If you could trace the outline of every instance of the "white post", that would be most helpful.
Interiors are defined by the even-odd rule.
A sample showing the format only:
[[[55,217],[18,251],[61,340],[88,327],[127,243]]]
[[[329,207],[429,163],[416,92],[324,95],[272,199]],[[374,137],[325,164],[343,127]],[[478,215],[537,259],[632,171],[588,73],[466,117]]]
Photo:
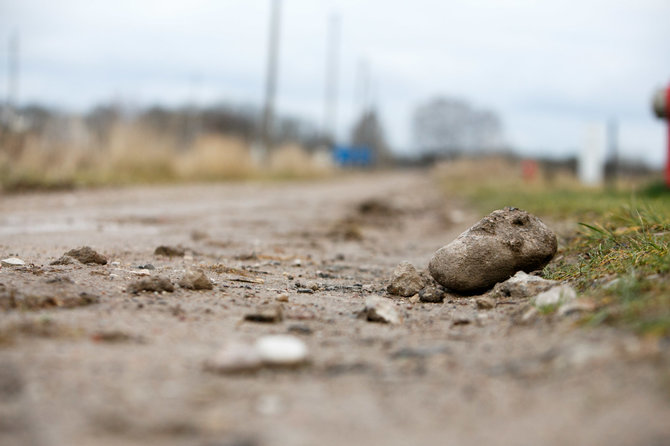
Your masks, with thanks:
[[[579,157],[578,170],[578,176],[580,181],[585,185],[594,186],[602,184],[604,173],[604,169],[606,149],[606,127],[604,123],[591,123],[586,130],[584,143]]]

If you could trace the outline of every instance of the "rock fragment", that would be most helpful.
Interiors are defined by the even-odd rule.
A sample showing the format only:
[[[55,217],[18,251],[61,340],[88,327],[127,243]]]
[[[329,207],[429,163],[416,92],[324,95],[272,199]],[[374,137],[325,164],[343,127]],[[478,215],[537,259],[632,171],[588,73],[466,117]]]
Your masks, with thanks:
[[[187,270],[178,283],[181,288],[196,290],[209,290],[213,289],[213,285],[211,281],[205,274],[202,270]]]
[[[168,278],[160,276],[151,276],[136,281],[129,284],[126,291],[133,294],[137,294],[144,291],[151,292],[174,292],[174,286]]]
[[[24,266],[26,262],[19,258],[15,257],[9,257],[11,258],[2,259],[0,262],[3,266],[7,266],[11,267],[18,266]]]
[[[445,294],[443,290],[437,287],[429,286],[422,289],[419,293],[419,300],[422,302],[435,303],[439,303],[444,300]]]
[[[391,294],[406,297],[412,296],[425,287],[425,280],[411,263],[404,261],[397,266],[392,275],[387,290]]]
[[[497,283],[494,288],[493,293],[495,297],[502,298],[508,297],[515,298],[525,298],[532,297],[555,286],[559,285],[558,281],[544,279],[538,276],[528,274],[523,271],[518,271],[514,276],[503,282]]]
[[[95,264],[104,265],[108,262],[107,258],[97,252],[88,246],[84,246],[84,247],[73,249],[65,253],[64,256],[70,257],[75,259],[84,264]],[[51,264],[67,264],[65,263],[55,263],[55,262]],[[63,259],[62,256],[59,260]]]
[[[534,305],[539,308],[547,307],[561,304],[572,301],[576,298],[576,294],[575,289],[568,285],[561,285],[552,288],[537,295],[534,300]]]
[[[496,304],[495,300],[492,298],[487,296],[483,296],[476,299],[475,300],[476,305],[478,309],[481,309],[486,310],[495,308]]]
[[[244,320],[246,321],[264,323],[277,323],[283,321],[283,311],[281,305],[277,304],[269,304],[271,305],[260,306],[253,312],[245,315]]]
[[[181,247],[177,246],[173,246],[161,245],[156,248],[153,254],[158,256],[173,257],[184,257],[185,253],[185,249]]]
[[[366,297],[365,306],[363,311],[363,315],[368,321],[395,324],[402,324],[402,318],[398,313],[393,302],[385,298],[375,296]]]
[[[552,259],[556,252],[557,242],[555,234],[538,218],[520,209],[507,207],[493,212],[481,220],[450,243],[437,251],[429,263],[429,271],[436,281],[450,290],[466,294],[471,294],[489,289],[498,282],[506,280],[518,271],[530,272],[543,267]]]

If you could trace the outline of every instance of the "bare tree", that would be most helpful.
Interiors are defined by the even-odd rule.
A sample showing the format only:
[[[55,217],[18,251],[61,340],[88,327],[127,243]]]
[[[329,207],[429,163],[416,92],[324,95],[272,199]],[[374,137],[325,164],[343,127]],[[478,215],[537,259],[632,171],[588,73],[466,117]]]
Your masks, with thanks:
[[[488,110],[478,110],[471,107],[469,103],[461,99],[445,97],[437,97],[417,107],[413,116],[412,125],[414,141],[419,151],[425,155],[453,157],[465,153],[489,152],[500,149],[502,145],[502,122],[495,112]]]

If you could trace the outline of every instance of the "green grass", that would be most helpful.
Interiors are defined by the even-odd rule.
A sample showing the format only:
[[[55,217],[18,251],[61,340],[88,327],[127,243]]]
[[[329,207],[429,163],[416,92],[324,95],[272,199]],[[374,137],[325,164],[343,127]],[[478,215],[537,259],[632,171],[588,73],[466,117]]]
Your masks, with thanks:
[[[606,323],[627,326],[641,333],[669,336],[670,332],[670,247],[670,214],[667,201],[662,211],[641,206],[621,205],[597,218],[596,222],[580,223],[581,229],[577,236],[561,249],[562,259],[552,263],[545,268],[544,276],[550,279],[570,281],[583,294],[593,299],[601,309],[585,321],[591,325]]]
[[[442,183],[448,195],[457,194],[471,202],[483,213],[507,206],[519,207],[542,217],[552,226],[557,223],[562,228],[559,240],[559,251],[555,259],[543,270],[543,276],[548,279],[565,280],[572,284],[583,297],[594,301],[598,310],[584,319],[584,323],[591,326],[606,324],[627,327],[639,333],[670,337],[670,191],[660,182],[617,190],[591,189],[568,183],[553,188],[545,184],[526,185],[504,178],[500,182],[490,178],[477,185],[459,181],[457,186],[451,179],[442,177]]]

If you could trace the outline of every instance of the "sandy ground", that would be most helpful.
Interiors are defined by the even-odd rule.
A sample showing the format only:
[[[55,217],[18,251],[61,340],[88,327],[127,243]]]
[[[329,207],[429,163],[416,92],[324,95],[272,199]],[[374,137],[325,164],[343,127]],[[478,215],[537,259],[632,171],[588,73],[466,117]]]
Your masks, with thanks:
[[[357,176],[315,183],[245,184],[138,188],[8,196],[0,200],[0,256],[16,255],[28,263],[26,268],[0,268],[0,296],[16,292],[49,302],[48,296],[97,296],[98,303],[71,308],[0,309],[0,445],[336,445],[347,444],[670,445],[670,345],[609,329],[574,328],[574,319],[542,318],[521,325],[518,316],[526,301],[505,300],[492,310],[478,310],[472,297],[450,298],[443,303],[411,303],[405,298],[392,299],[405,319],[401,326],[373,323],[357,317],[368,295],[386,296],[385,288],[393,267],[405,259],[424,269],[433,252],[482,217],[439,194],[429,175],[417,172]],[[310,348],[311,364],[292,370],[264,369],[252,374],[225,375],[206,371],[202,364],[230,340],[252,341],[269,333],[298,335]],[[125,290],[147,262],[156,267],[148,273],[166,276],[176,283],[187,267],[200,266],[215,283],[214,290],[132,294]],[[78,264],[51,266],[65,251],[88,244],[115,262],[103,266]],[[268,324],[241,321],[255,306],[274,302],[281,293],[289,293],[282,322]],[[187,249],[185,257],[156,257],[153,250],[160,245],[180,245]],[[359,203],[372,197],[391,207],[361,214]],[[316,282],[321,288],[312,294],[298,293],[296,283]],[[244,269],[248,276],[231,273],[213,265]],[[251,277],[258,283],[238,281]]]

